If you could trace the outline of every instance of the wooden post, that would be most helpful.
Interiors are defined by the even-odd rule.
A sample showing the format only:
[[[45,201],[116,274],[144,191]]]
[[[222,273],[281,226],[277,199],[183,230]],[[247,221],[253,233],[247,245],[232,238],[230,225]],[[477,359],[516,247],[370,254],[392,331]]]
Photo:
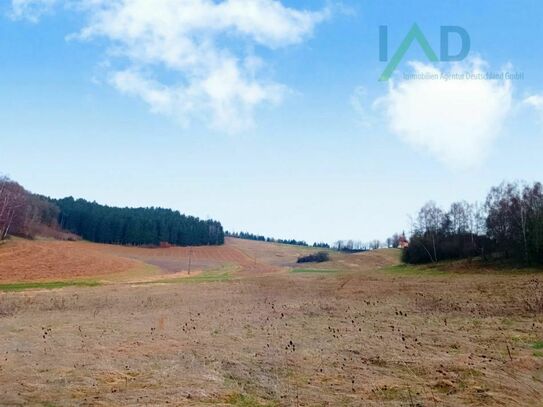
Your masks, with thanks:
[[[189,256],[188,269],[188,273],[190,276],[191,268],[191,264],[192,250],[192,246],[189,250]]]

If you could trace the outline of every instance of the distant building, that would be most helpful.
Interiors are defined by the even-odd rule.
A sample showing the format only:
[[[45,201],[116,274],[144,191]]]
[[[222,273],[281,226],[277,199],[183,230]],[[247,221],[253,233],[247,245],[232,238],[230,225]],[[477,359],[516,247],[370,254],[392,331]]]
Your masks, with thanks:
[[[409,242],[405,236],[405,235],[402,234],[400,237],[399,242],[398,248],[403,249],[409,247]]]

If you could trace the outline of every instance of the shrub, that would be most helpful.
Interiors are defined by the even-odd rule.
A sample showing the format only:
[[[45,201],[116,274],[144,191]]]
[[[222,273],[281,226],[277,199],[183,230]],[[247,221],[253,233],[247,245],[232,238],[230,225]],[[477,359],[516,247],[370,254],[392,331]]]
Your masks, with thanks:
[[[320,263],[325,262],[330,260],[329,256],[330,255],[326,252],[321,251],[321,252],[314,253],[309,255],[299,257],[297,261],[297,263],[304,263],[315,262]]]

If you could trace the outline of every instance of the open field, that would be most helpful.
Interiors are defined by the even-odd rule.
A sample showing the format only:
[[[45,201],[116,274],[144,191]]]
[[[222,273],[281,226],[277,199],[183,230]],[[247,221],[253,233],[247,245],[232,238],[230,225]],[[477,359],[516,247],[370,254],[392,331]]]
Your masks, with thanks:
[[[145,276],[153,276],[159,278],[169,278],[176,274],[187,273],[190,265],[191,271],[195,273],[222,268],[228,265],[233,269],[240,272],[270,272],[280,270],[280,266],[294,265],[299,253],[308,250],[280,245],[265,245],[264,249],[252,242],[239,242],[231,238],[225,246],[183,247],[159,249],[97,244],[86,242],[50,241],[52,240],[32,241],[16,239],[0,246],[0,283],[9,283],[33,281],[44,281],[81,278],[99,278],[103,280],[128,281],[138,280]],[[264,255],[282,260],[268,262],[269,258],[260,259]],[[274,247],[274,251],[269,254],[269,247]]]
[[[349,255],[333,253],[331,262],[295,266],[296,256],[311,249],[230,239],[224,247],[211,248],[140,249],[77,243],[13,241],[0,248],[0,288],[23,284],[35,285],[0,293],[0,404],[50,406],[93,405],[114,406],[134,405],[335,406],[398,405],[415,406],[502,405],[543,406],[543,273],[487,270],[475,266],[419,267],[398,266],[398,252],[391,250]],[[190,277],[186,271],[189,255],[194,267]],[[61,284],[79,278],[80,285]]]

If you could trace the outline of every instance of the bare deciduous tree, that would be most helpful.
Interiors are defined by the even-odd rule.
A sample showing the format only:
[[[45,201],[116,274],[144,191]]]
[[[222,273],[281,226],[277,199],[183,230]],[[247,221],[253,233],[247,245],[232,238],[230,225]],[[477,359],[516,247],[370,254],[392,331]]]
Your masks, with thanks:
[[[4,240],[10,232],[22,230],[24,228],[26,203],[28,194],[20,185],[10,180],[6,177],[0,177],[0,240]]]

